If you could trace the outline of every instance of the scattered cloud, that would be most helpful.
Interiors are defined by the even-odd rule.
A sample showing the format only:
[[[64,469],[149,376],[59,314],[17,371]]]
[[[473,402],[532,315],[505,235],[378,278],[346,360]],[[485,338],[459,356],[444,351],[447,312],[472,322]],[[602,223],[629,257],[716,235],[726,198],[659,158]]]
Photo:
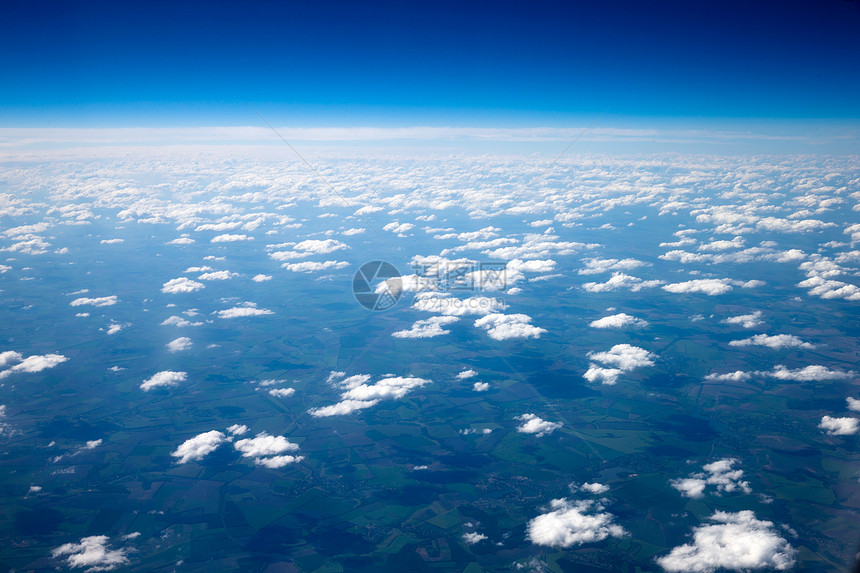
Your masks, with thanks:
[[[173,353],[183,351],[189,349],[193,344],[190,338],[186,337],[180,337],[166,344],[169,352]]]
[[[562,423],[554,422],[550,422],[543,419],[534,414],[528,413],[515,417],[515,419],[523,422],[516,428],[519,433],[534,434],[538,437],[542,437],[550,434],[564,425]]]
[[[840,417],[838,418],[824,415],[818,427],[823,430],[829,435],[835,436],[840,435],[852,435],[857,434],[860,429],[860,419],[849,417]]]
[[[610,292],[618,290],[629,290],[633,292],[637,292],[645,288],[653,288],[665,283],[661,280],[645,280],[619,272],[615,272],[610,279],[603,283],[590,282],[582,285],[582,288],[588,292],[597,293],[606,292]]]
[[[476,320],[474,324],[476,327],[485,329],[489,337],[495,340],[502,341],[511,339],[532,338],[540,338],[540,335],[547,332],[547,330],[530,324],[532,318],[524,314],[510,314],[492,313]]]
[[[703,498],[706,486],[715,486],[717,493],[731,493],[740,491],[748,494],[752,491],[747,481],[742,480],[744,474],[743,470],[734,468],[735,465],[741,463],[736,458],[725,458],[702,466],[704,471],[695,473],[686,478],[675,479],[670,482],[673,488],[681,492],[683,496],[693,498]]]
[[[194,281],[185,277],[179,277],[168,281],[163,284],[162,291],[164,293],[171,294],[188,293],[197,291],[206,287],[205,285],[199,282]]]
[[[199,461],[212,452],[228,440],[223,432],[213,430],[193,437],[180,444],[175,451],[171,453],[171,456],[178,458],[177,463],[184,464],[193,461]]]
[[[694,279],[694,280],[664,285],[662,288],[668,292],[679,294],[696,293],[702,293],[711,296],[720,295],[729,292],[733,288],[729,279]]]
[[[777,365],[768,375],[781,380],[802,381],[815,381],[834,380],[851,378],[856,374],[852,371],[843,371],[833,370],[821,365],[811,365],[798,369],[791,370],[782,365]]]
[[[52,368],[68,360],[64,355],[56,354],[36,355],[32,355],[25,358],[19,353],[14,351],[6,351],[0,354],[0,367],[11,366],[0,372],[0,380],[16,373],[35,373]]]
[[[129,563],[127,548],[112,549],[109,544],[109,538],[103,535],[83,537],[78,543],[67,543],[52,550],[51,555],[55,558],[63,558],[67,566],[71,568],[87,568],[86,572],[108,571]]]
[[[110,296],[93,298],[78,298],[70,302],[70,306],[78,306],[89,305],[97,307],[111,306],[116,304],[119,299],[115,294]]]
[[[551,500],[549,511],[531,520],[527,527],[527,537],[533,544],[547,546],[564,548],[601,541],[610,537],[621,538],[628,534],[621,526],[614,523],[614,515],[604,511],[604,506],[599,502],[591,500],[573,501],[564,498]]]
[[[187,372],[169,371],[160,371],[151,377],[143,381],[139,387],[145,391],[148,391],[154,388],[165,386],[172,386],[176,385],[180,382],[184,382],[187,378]]]
[[[275,314],[270,310],[257,307],[255,303],[247,302],[240,306],[233,307],[228,309],[220,310],[215,313],[219,318],[226,319],[270,315]]]
[[[593,321],[588,325],[593,328],[603,329],[633,327],[636,328],[640,328],[648,326],[648,322],[642,319],[623,313],[619,313],[614,315],[608,316]]]
[[[729,345],[738,347],[749,346],[764,346],[775,349],[796,348],[811,349],[816,347],[812,344],[804,341],[794,335],[783,334],[771,335],[759,334],[746,339],[729,341]]]
[[[721,322],[725,324],[738,325],[744,328],[753,328],[761,325],[765,323],[761,320],[762,314],[761,310],[752,312],[754,313],[724,318]]]
[[[358,410],[375,406],[382,400],[401,399],[415,389],[430,383],[429,380],[416,377],[403,377],[391,376],[383,378],[374,384],[366,384],[370,379],[370,375],[356,375],[346,378],[333,375],[342,373],[333,373],[329,377],[329,382],[342,378],[338,385],[344,390],[341,394],[341,399],[337,404],[309,410],[311,416],[320,417],[348,414]]]
[[[451,333],[442,327],[456,322],[460,319],[455,316],[439,316],[417,321],[413,324],[410,330],[403,330],[392,333],[392,336],[398,338],[430,338]]]

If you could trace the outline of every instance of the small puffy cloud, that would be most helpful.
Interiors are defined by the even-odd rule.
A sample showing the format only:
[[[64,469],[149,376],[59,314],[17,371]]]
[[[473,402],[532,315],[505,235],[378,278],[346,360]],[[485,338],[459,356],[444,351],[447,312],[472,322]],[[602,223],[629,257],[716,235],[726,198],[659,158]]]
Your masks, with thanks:
[[[89,305],[99,307],[110,306],[114,305],[118,302],[118,298],[115,294],[110,296],[93,298],[78,298],[70,302],[70,306],[78,306]]]
[[[818,427],[823,430],[829,435],[852,435],[857,434],[860,429],[860,419],[849,417],[842,417],[838,418],[824,415]]]
[[[833,370],[821,365],[811,365],[798,369],[789,369],[782,365],[777,365],[768,375],[781,380],[802,381],[815,381],[834,380],[851,378],[856,374],[852,371],[843,371]]]
[[[624,372],[620,369],[614,368],[605,368],[592,364],[589,368],[583,375],[586,380],[593,383],[599,382],[605,385],[616,385],[619,375]]]
[[[786,570],[792,567],[795,561],[796,551],[785,539],[781,537],[773,523],[756,519],[752,511],[747,510],[735,513],[717,511],[709,518],[715,523],[696,527],[693,531],[693,541],[674,548],[669,554],[657,559],[657,563],[666,571],[684,573],[712,573],[720,569],[739,571],[748,571],[754,569],[765,569]]]
[[[182,464],[192,461],[199,461],[219,447],[222,444],[228,440],[224,433],[214,430],[197,435],[183,442],[175,451],[171,453],[171,456],[178,458],[177,463]]]
[[[610,292],[623,289],[637,292],[645,288],[653,288],[665,283],[661,280],[645,280],[619,272],[615,272],[610,279],[603,283],[592,282],[583,284],[582,288],[588,292],[596,293],[605,292]]]
[[[193,343],[189,337],[180,337],[166,344],[169,352],[173,353],[182,351],[186,350],[191,347]]]
[[[477,392],[482,392],[487,391],[491,388],[490,387],[489,383],[483,382],[475,382],[473,385],[473,390]]]
[[[154,388],[165,386],[173,386],[187,379],[187,372],[169,371],[161,371],[144,381],[139,387],[145,391],[148,391]]]
[[[694,279],[694,280],[664,285],[662,288],[668,292],[679,294],[696,293],[702,293],[711,296],[720,295],[729,292],[733,288],[729,279]]]
[[[22,354],[12,351],[7,351],[0,354],[0,367],[11,364],[15,364],[0,373],[0,379],[5,378],[15,373],[35,373],[52,368],[68,360],[65,356],[58,354],[34,355],[22,359]]]
[[[416,225],[409,223],[398,223],[397,221],[384,225],[383,230],[388,231],[401,235],[413,229]]]
[[[860,301],[860,289],[857,285],[835,280],[829,280],[817,275],[809,278],[797,284],[798,287],[809,289],[808,293],[813,296],[817,296],[823,299],[843,299],[851,301]]]
[[[179,277],[168,281],[163,284],[162,291],[164,293],[171,294],[188,293],[197,291],[206,287],[205,285],[199,282],[194,281],[185,277]]]
[[[204,322],[192,322],[188,320],[178,316],[173,315],[159,324],[163,326],[171,325],[180,327],[195,326],[201,326]]]
[[[642,319],[623,313],[607,316],[593,321],[588,325],[593,328],[603,329],[633,327],[638,328],[647,326],[648,322]]]
[[[584,275],[593,274],[597,274],[612,271],[626,271],[648,265],[645,262],[630,258],[624,259],[608,259],[592,258],[583,260],[585,264],[585,268],[578,270],[578,274]]]
[[[734,316],[725,318],[721,322],[725,324],[738,325],[744,328],[753,328],[762,325],[763,321],[761,320],[762,312],[760,311],[756,311],[750,314]]]
[[[188,237],[180,237],[167,242],[164,244],[173,245],[184,245],[196,243],[195,239]]]
[[[850,410],[860,412],[860,400],[852,397],[846,397],[847,408]]]
[[[671,485],[686,497],[695,498],[703,498],[706,486],[714,486],[718,493],[733,493],[739,491],[748,494],[752,491],[748,482],[742,479],[744,474],[743,470],[734,468],[740,461],[734,458],[724,458],[703,466],[703,472],[695,473],[686,478],[671,480]]]
[[[477,371],[470,369],[466,369],[457,374],[456,378],[460,380],[465,380],[473,377],[478,375]]]
[[[367,383],[370,379],[370,375],[357,375],[343,378],[341,372],[333,372],[329,377],[329,381],[341,379],[340,385],[344,390],[341,394],[341,400],[334,405],[308,410],[311,415],[317,417],[323,417],[337,415],[345,415],[356,411],[374,406],[382,400],[401,399],[415,389],[430,383],[429,380],[416,377],[401,377],[391,376],[383,378],[374,384]]]
[[[604,511],[603,504],[592,500],[572,501],[563,498],[550,501],[550,511],[533,519],[528,523],[527,532],[528,539],[534,544],[539,545],[564,548],[601,541],[609,537],[621,538],[627,534],[621,526],[614,523],[614,515]]]
[[[640,367],[651,366],[654,364],[655,355],[645,349],[627,344],[619,344],[613,346],[609,351],[597,352],[590,352],[586,355],[592,360],[606,364],[620,369],[625,371]]]
[[[349,266],[349,263],[344,261],[331,261],[324,261],[326,262],[307,261],[299,263],[286,263],[281,266],[290,272],[301,272],[308,273],[331,269],[341,269]]]
[[[236,436],[245,434],[250,429],[245,425],[235,424],[228,427],[227,430],[230,434]]]
[[[304,456],[284,455],[275,456],[260,458],[256,458],[253,462],[257,465],[265,467],[269,469],[278,469],[290,464],[298,462],[304,459]]]
[[[593,483],[584,483],[576,489],[586,492],[596,495],[601,495],[609,491],[609,486],[595,482]]]
[[[412,307],[418,310],[451,316],[478,315],[487,315],[507,308],[501,299],[478,296],[462,299],[448,296],[443,293],[439,294],[432,293],[416,296]]]
[[[108,543],[110,538],[101,534],[100,536],[91,536],[82,538],[79,543],[68,543],[54,549],[51,553],[53,558],[63,558],[69,568],[87,568],[86,572],[108,571],[129,563],[127,555],[128,550],[124,548],[116,549],[111,549]]]
[[[548,330],[528,324],[533,320],[528,316],[524,314],[510,314],[492,313],[476,320],[474,326],[485,329],[489,337],[495,340],[502,341],[511,339],[526,338],[540,338],[540,335]]]
[[[219,318],[226,319],[248,317],[270,315],[275,314],[270,310],[257,307],[255,303],[250,303],[246,302],[242,306],[238,306],[218,311],[215,313]]]
[[[116,238],[112,239],[104,239],[100,241],[100,244],[119,244],[124,242],[124,239],[120,238]]]
[[[459,318],[455,316],[439,316],[417,321],[413,324],[410,330],[403,330],[392,333],[392,337],[403,338],[430,338],[450,333],[450,330],[445,330],[443,326],[457,322]]]
[[[268,393],[272,396],[281,398],[286,397],[292,396],[295,392],[295,388],[277,388],[275,389],[271,389]]]
[[[379,400],[344,400],[332,405],[309,410],[310,414],[315,417],[324,417],[350,414],[356,411],[372,407],[378,404]]]
[[[816,347],[812,344],[804,341],[794,335],[783,334],[771,335],[760,334],[752,337],[740,340],[729,341],[729,345],[738,347],[749,346],[764,346],[775,349],[793,348],[794,347],[808,349]]]
[[[237,273],[233,273],[229,271],[225,270],[209,272],[200,275],[198,278],[200,280],[227,280],[239,275]]]
[[[256,458],[273,455],[278,455],[288,452],[297,451],[300,447],[296,444],[291,442],[283,436],[273,436],[263,432],[252,438],[248,438],[236,441],[234,444],[235,449],[240,452],[243,457],[252,457]]]
[[[344,249],[349,249],[349,246],[342,242],[333,239],[317,240],[312,239],[299,242],[293,248],[297,251],[302,251],[311,254],[326,254]]]
[[[542,437],[550,434],[564,425],[562,423],[546,421],[534,414],[528,413],[515,417],[515,419],[523,422],[516,428],[519,433],[534,434],[538,437]]]
[[[466,544],[471,545],[478,543],[489,538],[485,535],[480,533],[474,532],[463,533],[463,539]]]
[[[209,242],[214,243],[239,242],[253,240],[253,238],[243,234],[222,234],[212,238]]]
[[[730,373],[718,374],[712,373],[705,376],[705,380],[710,381],[723,382],[721,381],[736,382],[741,382],[749,380],[751,377],[750,373],[738,370]]]
[[[260,274],[253,276],[251,280],[255,282],[263,282],[271,280],[273,277],[270,275]]]

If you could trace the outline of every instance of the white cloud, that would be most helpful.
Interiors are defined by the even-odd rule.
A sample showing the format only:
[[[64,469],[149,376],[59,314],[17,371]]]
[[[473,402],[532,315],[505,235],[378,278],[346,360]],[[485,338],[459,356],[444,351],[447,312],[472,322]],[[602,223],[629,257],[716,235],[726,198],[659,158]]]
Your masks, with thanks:
[[[192,322],[178,316],[173,315],[159,324],[163,326],[170,325],[181,327],[194,326],[201,326],[204,322]]]
[[[584,259],[585,268],[578,270],[578,274],[584,275],[593,274],[598,274],[611,271],[626,271],[648,265],[646,263],[633,258],[621,259],[608,259],[592,258],[590,259]]]
[[[860,419],[848,417],[835,418],[825,414],[822,419],[818,427],[823,430],[829,435],[852,435],[857,434],[860,429]]]
[[[772,377],[783,380],[802,381],[817,381],[843,379],[850,378],[856,374],[852,371],[844,371],[832,370],[822,365],[810,365],[803,368],[791,370],[782,365],[777,365],[772,372],[768,373]]]
[[[835,280],[829,280],[817,275],[809,278],[797,284],[798,287],[811,289],[807,292],[812,296],[817,296],[823,299],[843,299],[851,301],[860,301],[860,287],[853,284]]]
[[[265,456],[278,455],[288,452],[297,451],[300,447],[296,444],[291,442],[283,436],[273,436],[263,432],[252,438],[248,438],[236,441],[234,444],[235,449],[240,452],[243,457],[250,457],[257,458]]]
[[[850,410],[860,412],[860,400],[852,397],[846,397],[847,408]]]
[[[297,243],[293,248],[298,251],[303,251],[309,254],[326,254],[344,249],[349,249],[349,246],[342,242],[337,240],[331,239],[319,240],[311,239]]]
[[[374,406],[382,400],[400,399],[415,389],[430,383],[430,380],[414,377],[401,377],[391,376],[383,378],[374,384],[366,384],[370,379],[370,375],[356,375],[347,378],[343,378],[339,384],[345,391],[341,393],[341,400],[334,405],[308,410],[312,416],[319,417],[348,414],[358,410]],[[343,373],[333,372],[329,377],[329,381],[341,378]]]
[[[68,567],[75,568],[81,568],[86,567],[88,572],[107,571],[129,563],[126,548],[112,549],[108,546],[109,539],[106,535],[92,536],[82,538],[79,543],[68,543],[54,549],[51,553],[53,558],[64,557]]]
[[[199,461],[219,447],[222,444],[227,441],[227,437],[220,431],[213,430],[193,437],[180,444],[175,451],[171,453],[171,456],[178,458],[177,464],[183,464],[192,461]]]
[[[583,289],[591,293],[610,292],[622,289],[626,289],[636,293],[644,288],[652,288],[665,283],[661,280],[650,280],[646,281],[637,277],[628,275],[619,272],[615,272],[610,279],[603,283],[590,282],[582,285]]]
[[[52,368],[68,360],[65,356],[58,354],[34,355],[29,356],[23,359],[21,354],[13,351],[7,351],[0,354],[0,368],[18,361],[18,363],[0,372],[0,379],[5,378],[15,373],[36,373],[46,369]]]
[[[398,223],[397,221],[384,225],[383,230],[388,231],[401,235],[413,229],[416,225],[409,223]]]
[[[226,319],[259,316],[270,315],[275,314],[270,310],[256,307],[256,304],[252,303],[244,303],[243,306],[238,306],[218,311],[216,313],[219,318]]]
[[[116,244],[123,243],[125,239],[119,238],[116,238],[112,239],[104,239],[100,241],[100,244]]]
[[[250,429],[245,425],[235,424],[228,427],[227,430],[230,434],[236,436],[245,434]]]
[[[594,383],[599,382],[605,385],[616,385],[619,375],[624,372],[620,369],[614,368],[604,368],[592,364],[589,368],[583,375],[584,378],[590,382]]]
[[[90,305],[98,307],[111,306],[118,302],[118,297],[115,295],[105,297],[89,298],[78,298],[70,302],[70,306],[77,306]]]
[[[457,374],[456,377],[457,379],[464,380],[471,378],[478,375],[477,371],[470,369],[466,369]]]
[[[229,271],[225,270],[220,270],[222,271],[209,272],[202,274],[197,278],[200,280],[227,280],[239,275],[237,273],[233,273]]]
[[[478,543],[489,538],[485,535],[480,533],[474,532],[467,532],[469,533],[464,533],[462,537],[466,544],[471,545]]]
[[[165,386],[173,386],[187,379],[187,372],[169,371],[160,371],[151,377],[145,380],[139,387],[145,391],[148,391],[154,388]]]
[[[192,280],[185,277],[181,277],[172,279],[164,283],[162,288],[162,292],[170,294],[187,293],[193,292],[205,288],[204,284]]]
[[[732,493],[739,491],[748,494],[752,491],[748,482],[742,479],[744,474],[743,470],[733,468],[740,461],[734,458],[725,458],[702,466],[704,472],[693,473],[691,477],[671,480],[670,484],[686,497],[695,498],[703,498],[706,486],[715,486],[718,493]]]
[[[485,382],[475,382],[473,385],[473,390],[477,392],[481,392],[488,391],[490,388],[490,384]]]
[[[759,334],[746,339],[729,341],[729,345],[738,347],[755,345],[758,346],[764,346],[775,349],[793,348],[794,347],[807,349],[811,349],[815,347],[814,345],[804,341],[794,335],[783,334],[771,335]]]
[[[580,501],[571,501],[563,498],[551,500],[550,511],[531,520],[527,528],[527,535],[532,544],[556,547],[568,547],[600,541],[610,537],[620,538],[627,534],[622,527],[614,523],[614,516],[604,511],[603,504],[592,500]]]
[[[606,485],[595,482],[593,483],[584,483],[578,487],[579,490],[597,495],[601,495],[608,492],[610,488]]]
[[[528,413],[514,417],[523,423],[517,427],[517,431],[521,433],[534,434],[538,437],[542,437],[550,434],[564,425],[562,423],[546,421],[534,414]]]
[[[239,242],[253,240],[253,238],[243,234],[223,234],[214,237],[209,241],[212,243]]]
[[[379,400],[344,400],[332,405],[309,410],[310,415],[317,417],[323,417],[349,414],[358,410],[369,408],[378,404]]]
[[[254,461],[255,464],[271,469],[278,469],[290,464],[298,462],[304,459],[304,456],[282,455],[278,455],[265,458],[256,458]]]
[[[689,293],[703,293],[712,296],[723,294],[732,290],[731,281],[728,279],[696,279],[692,280],[664,285],[662,288],[668,292],[680,294]]]
[[[492,313],[476,320],[474,326],[485,329],[489,337],[495,340],[502,341],[511,339],[526,338],[540,338],[540,335],[548,330],[529,324],[532,318],[524,314],[510,314]]]
[[[639,328],[648,326],[648,322],[642,319],[623,313],[608,316],[592,321],[589,325],[589,327],[602,329],[632,327]]]
[[[189,337],[180,337],[166,344],[169,352],[173,353],[182,351],[186,350],[191,347],[193,343]]]
[[[754,313],[724,318],[721,322],[726,324],[739,325],[745,328],[753,328],[761,325],[765,323],[761,320],[762,315],[762,311],[754,311]]]
[[[719,374],[713,373],[706,375],[704,380],[713,381],[718,381],[741,382],[749,380],[751,377],[750,373],[738,370],[730,373]]]
[[[187,237],[180,237],[166,242],[165,244],[172,245],[184,245],[196,243],[195,239]]]
[[[485,315],[508,308],[500,299],[480,296],[475,296],[464,299],[449,296],[445,293],[424,293],[415,297],[412,307],[418,310],[451,316],[478,315]]]
[[[443,326],[457,322],[460,318],[453,316],[439,316],[417,321],[413,324],[410,330],[404,330],[393,332],[391,336],[399,338],[430,338],[450,333],[450,331],[442,328]]]
[[[619,344],[613,346],[609,351],[597,352],[590,352],[586,355],[592,360],[613,366],[625,371],[640,367],[651,366],[654,364],[655,355],[645,349],[627,344]]]
[[[299,263],[286,263],[282,265],[283,268],[292,272],[303,272],[307,273],[330,269],[340,269],[349,266],[349,263],[344,261],[330,261],[332,260],[323,262],[307,261]]]
[[[260,274],[253,276],[251,280],[255,282],[263,282],[271,280],[273,277],[270,275]]]
[[[277,388],[275,389],[271,389],[268,393],[272,396],[281,398],[286,397],[292,396],[295,392],[295,388]]]
[[[716,523],[695,527],[693,533],[693,542],[676,547],[667,555],[657,559],[658,564],[665,570],[671,572],[681,572],[712,573],[720,569],[727,569],[737,571],[747,571],[753,569],[767,569],[786,570],[794,566],[796,551],[784,538],[780,537],[773,523],[756,519],[752,511],[747,510],[735,513],[717,511],[709,518]]]

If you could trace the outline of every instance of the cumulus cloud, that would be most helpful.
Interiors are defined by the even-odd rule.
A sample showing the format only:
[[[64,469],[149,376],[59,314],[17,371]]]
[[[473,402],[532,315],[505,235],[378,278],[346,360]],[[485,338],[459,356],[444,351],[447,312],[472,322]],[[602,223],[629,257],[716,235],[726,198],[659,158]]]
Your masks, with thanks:
[[[797,284],[798,287],[809,289],[808,293],[812,296],[817,296],[823,299],[843,299],[851,301],[860,301],[860,287],[853,284],[835,280],[829,280],[817,275],[809,278]]]
[[[416,377],[403,377],[391,376],[383,378],[374,384],[366,384],[370,379],[370,375],[357,375],[345,378],[338,372],[329,376],[329,382],[343,378],[338,385],[344,390],[341,394],[341,400],[334,405],[308,410],[312,416],[319,417],[348,414],[358,410],[374,406],[383,400],[401,399],[415,389],[430,383],[429,380]]]
[[[591,483],[584,483],[576,489],[578,490],[596,495],[601,495],[608,492],[610,488],[606,485],[595,482]]]
[[[191,347],[193,343],[189,337],[180,337],[166,344],[169,352],[173,353],[182,351],[186,350]]]
[[[749,314],[735,316],[726,318],[721,321],[722,323],[741,326],[744,328],[752,328],[764,324],[761,319],[762,315],[762,311],[754,311],[753,313]]]
[[[705,380],[710,381],[715,381],[720,382],[724,381],[733,382],[741,382],[749,380],[751,377],[750,373],[738,370],[733,372],[720,374],[712,373],[705,376]]]
[[[4,367],[14,363],[14,365],[0,372],[0,380],[16,373],[35,373],[52,368],[68,360],[65,356],[59,354],[31,355],[24,359],[20,353],[13,351],[7,351],[0,354],[0,367]]]
[[[112,549],[109,545],[109,538],[105,535],[84,537],[77,543],[68,543],[54,549],[51,553],[53,558],[63,558],[67,566],[73,568],[86,568],[87,572],[108,571],[129,563],[127,555],[128,551],[126,548]]]
[[[593,328],[603,329],[633,327],[639,328],[648,326],[648,322],[642,319],[623,313],[619,313],[614,315],[608,316],[593,321],[588,325]]]
[[[578,274],[584,275],[593,274],[597,274],[612,271],[626,271],[648,265],[644,262],[633,258],[621,259],[608,259],[592,258],[590,259],[584,259],[585,268],[578,270]]]
[[[443,328],[443,326],[457,322],[459,318],[455,316],[439,316],[417,321],[413,324],[410,330],[403,330],[392,333],[392,337],[403,338],[430,338],[451,333]]]
[[[543,419],[534,414],[528,413],[515,417],[515,419],[523,422],[516,428],[519,433],[534,434],[538,437],[542,437],[550,434],[564,425],[562,423],[554,422],[550,422]]]
[[[686,478],[672,480],[670,484],[686,497],[695,498],[703,498],[706,486],[715,486],[717,493],[731,493],[739,491],[748,494],[752,491],[748,482],[742,479],[744,474],[743,470],[733,467],[741,462],[734,458],[725,458],[703,466],[703,472],[695,473]]]
[[[846,397],[847,408],[850,410],[860,412],[860,400],[852,397]]]
[[[220,310],[215,313],[219,318],[226,319],[248,317],[270,315],[275,314],[270,310],[257,307],[255,303],[245,302],[242,306],[238,306],[227,309]]]
[[[592,364],[589,368],[583,375],[586,380],[593,383],[599,382],[605,385],[613,385],[616,383],[619,375],[624,372],[620,369],[614,368],[605,368]]]
[[[840,417],[838,418],[824,415],[818,427],[823,430],[829,435],[835,436],[838,435],[852,435],[857,434],[860,429],[860,419],[849,417]]]
[[[204,322],[192,322],[188,320],[178,316],[174,315],[165,320],[160,323],[160,325],[165,326],[169,325],[181,327],[194,326],[201,326]]]
[[[180,237],[166,242],[165,244],[172,245],[184,245],[196,243],[195,239],[187,237]]]
[[[194,281],[185,277],[179,277],[168,281],[163,284],[162,292],[169,294],[190,293],[205,288],[205,285],[199,282]]]
[[[734,513],[716,511],[709,519],[715,523],[693,528],[693,542],[673,548],[669,554],[657,559],[658,564],[667,572],[681,572],[712,573],[720,569],[739,571],[747,571],[753,569],[765,569],[786,570],[792,567],[795,561],[796,551],[785,539],[781,537],[773,523],[756,519],[752,511],[747,510]]]
[[[227,280],[239,275],[237,273],[233,273],[229,271],[225,270],[220,271],[208,272],[202,274],[197,278],[200,280]]]
[[[143,381],[139,387],[145,391],[148,391],[154,388],[165,386],[173,386],[187,379],[187,372],[169,371],[160,371],[151,377]]]
[[[549,511],[533,519],[527,524],[527,538],[534,544],[539,545],[565,548],[583,544],[601,541],[609,537],[621,538],[627,534],[621,526],[614,523],[614,515],[604,511],[604,506],[599,502],[591,500],[573,501],[563,498],[551,500]]]
[[[802,381],[818,381],[844,379],[853,377],[856,374],[852,371],[843,371],[833,370],[821,365],[810,365],[803,368],[791,370],[782,365],[778,365],[768,374],[773,377],[781,380]]]
[[[236,436],[245,434],[250,429],[245,425],[235,424],[228,427],[227,430],[230,434]]]
[[[78,306],[89,305],[99,307],[110,306],[114,305],[118,302],[118,298],[115,294],[110,296],[93,298],[78,298],[70,302],[70,306]]]
[[[483,382],[475,382],[473,385],[473,390],[477,392],[482,392],[487,391],[491,388],[490,387],[489,383]]]
[[[272,396],[281,398],[286,397],[292,396],[295,392],[295,388],[277,388],[275,389],[271,389],[268,393]]]
[[[193,437],[180,444],[175,451],[171,453],[171,456],[178,458],[177,463],[182,464],[192,461],[199,461],[219,447],[222,444],[228,440],[223,432],[213,430]]]
[[[728,279],[696,279],[692,280],[664,285],[662,288],[668,292],[680,294],[693,293],[702,293],[711,296],[723,294],[732,290],[731,281]]]
[[[590,282],[582,285],[583,289],[591,293],[610,292],[625,289],[636,293],[644,288],[653,288],[665,283],[661,280],[645,280],[619,272],[615,272],[610,279],[603,283]]]
[[[492,313],[476,320],[474,324],[476,327],[485,329],[489,337],[495,340],[502,341],[511,339],[526,338],[540,338],[540,335],[547,332],[547,330],[530,324],[532,318],[524,314],[510,314]]]
[[[590,352],[586,355],[592,360],[613,366],[625,371],[639,367],[650,366],[654,364],[655,355],[645,349],[627,344],[619,344],[613,346],[609,351],[597,352]]]
[[[243,457],[250,457],[257,458],[266,456],[283,454],[285,452],[297,451],[300,447],[296,444],[291,442],[283,436],[273,436],[263,432],[252,438],[241,439],[235,442],[234,446],[236,450],[240,452]]]
[[[794,348],[798,348],[811,349],[816,347],[812,344],[804,341],[794,335],[783,334],[771,335],[759,334],[746,339],[729,341],[729,345],[738,347],[749,346],[764,346],[775,349]]]
[[[263,282],[271,280],[273,277],[270,275],[260,274],[253,276],[251,280],[255,282]]]
[[[243,234],[222,234],[212,238],[209,242],[213,243],[240,242],[252,240],[254,238]]]
[[[485,535],[477,532],[469,532],[462,535],[464,542],[468,545],[472,545],[489,538]]]
[[[456,377],[457,379],[462,380],[468,379],[478,375],[477,371],[470,369],[466,369],[457,374]]]
[[[349,249],[349,246],[340,241],[332,239],[318,240],[310,239],[298,243],[292,248],[297,251],[302,251],[311,254],[326,254],[340,250]]]
[[[324,262],[306,261],[299,263],[286,263],[281,266],[290,272],[301,272],[308,273],[331,269],[341,269],[349,266],[349,263],[344,261],[334,261],[330,260]]]

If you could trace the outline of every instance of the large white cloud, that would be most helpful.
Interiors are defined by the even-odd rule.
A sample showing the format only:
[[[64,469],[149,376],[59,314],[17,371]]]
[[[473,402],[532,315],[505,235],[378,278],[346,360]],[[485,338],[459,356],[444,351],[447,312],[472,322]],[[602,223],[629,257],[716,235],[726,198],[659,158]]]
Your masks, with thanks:
[[[440,316],[438,317],[432,317],[428,319],[416,321],[409,330],[404,330],[393,332],[392,336],[398,338],[430,338],[451,333],[442,327],[456,322],[460,319],[455,316]]]
[[[693,542],[676,547],[668,554],[657,559],[658,564],[666,571],[684,573],[711,573],[721,569],[740,571],[763,569],[787,570],[795,564],[796,550],[781,536],[772,522],[757,519],[752,511],[747,510],[734,513],[716,511],[710,518],[714,523],[693,528]]]
[[[648,322],[642,319],[623,313],[618,313],[618,314],[607,316],[593,321],[588,325],[593,328],[603,329],[633,327],[639,328],[648,326]]]
[[[512,339],[527,338],[540,338],[540,335],[547,332],[547,330],[530,324],[532,318],[524,314],[509,314],[493,313],[477,319],[474,324],[476,327],[485,329],[490,338],[500,341]]]
[[[66,543],[52,550],[51,555],[55,558],[63,557],[68,568],[87,568],[87,572],[108,571],[129,563],[127,548],[112,549],[109,545],[109,538],[103,535],[83,537],[78,543]]]
[[[534,544],[539,545],[565,548],[583,544],[601,541],[609,537],[622,538],[627,532],[619,525],[614,522],[614,516],[606,511],[601,503],[593,500],[573,501],[563,498],[551,500],[549,511],[531,520],[527,528],[528,539]]]
[[[519,433],[534,434],[538,437],[542,437],[550,434],[564,425],[561,423],[548,421],[541,418],[534,414],[528,413],[514,417],[522,423],[516,428]]]
[[[205,284],[194,281],[185,277],[179,277],[168,281],[163,284],[162,292],[170,294],[189,293],[205,288]]]
[[[140,386],[144,391],[148,391],[154,388],[165,386],[173,386],[187,379],[187,372],[169,371],[160,371],[142,382]]]
[[[263,432],[252,438],[241,439],[235,442],[234,446],[236,450],[240,452],[243,457],[250,457],[255,458],[273,455],[277,455],[298,450],[300,446],[291,442],[283,436],[273,436]]]
[[[818,427],[823,430],[829,435],[852,435],[857,434],[860,429],[860,419],[849,417],[832,417],[826,414],[822,419]]]
[[[180,444],[175,451],[171,453],[171,456],[178,458],[177,463],[182,464],[192,461],[199,461],[219,447],[222,444],[228,440],[223,432],[213,430],[193,437]]]
[[[812,344],[804,341],[794,335],[785,334],[771,335],[760,334],[745,339],[729,341],[729,345],[738,347],[749,346],[764,346],[775,349],[794,348],[794,347],[806,349],[811,349],[816,347]]]

